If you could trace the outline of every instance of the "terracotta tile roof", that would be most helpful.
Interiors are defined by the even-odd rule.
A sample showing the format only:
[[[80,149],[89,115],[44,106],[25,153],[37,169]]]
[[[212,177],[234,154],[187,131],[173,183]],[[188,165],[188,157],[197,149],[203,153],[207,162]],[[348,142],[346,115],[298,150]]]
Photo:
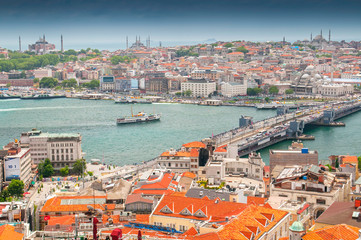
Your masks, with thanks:
[[[218,236],[222,239],[249,239],[252,234],[254,235],[254,239],[257,239],[272,228],[288,214],[286,211],[278,210],[260,206],[253,205],[249,205],[243,212],[233,219],[222,228],[218,232]],[[269,217],[269,216],[273,216],[273,219]],[[263,224],[268,223],[268,226]]]
[[[152,204],[154,202],[150,199],[144,198],[143,199],[142,194],[138,193],[139,194],[132,194],[128,195],[126,200],[125,204],[130,204],[136,202],[148,203]]]
[[[0,227],[0,240],[22,240],[24,236],[24,234],[16,232],[15,229],[15,227],[11,225],[6,225],[8,224],[1,226]]]
[[[103,214],[102,216],[102,220],[103,224],[106,224],[107,223],[109,218],[111,218],[112,219],[114,224],[118,224],[121,223],[120,218],[120,216],[118,215],[107,215]]]
[[[172,217],[176,217],[180,218],[189,219],[206,220],[211,218],[213,222],[214,221],[224,220],[225,218],[230,216],[239,214],[242,210],[246,208],[246,204],[230,202],[222,201],[218,199],[214,200],[210,200],[207,198],[198,199],[200,198],[191,198],[173,195],[167,195],[162,198],[157,207],[154,211],[152,215],[158,215]],[[191,215],[182,215],[181,212],[187,208]],[[171,209],[171,213],[162,212],[162,210],[167,208]],[[204,216],[192,216],[197,212],[202,214]]]
[[[149,214],[136,214],[136,222],[147,223],[149,223]]]
[[[336,240],[340,239],[345,240],[353,240],[357,239],[359,235],[358,235],[360,228],[359,228],[344,224],[330,226],[323,228],[310,232],[306,233],[302,238],[304,240]]]
[[[198,234],[197,230],[193,227],[191,227],[191,228],[187,230],[187,231],[182,234],[182,235],[187,236],[193,236]]]
[[[42,213],[47,212],[84,212],[88,211],[88,207],[86,206],[90,205],[93,206],[93,204],[86,203],[82,204],[61,204],[63,199],[64,200],[86,199],[93,199],[93,198],[97,199],[102,198],[106,199],[106,196],[63,196],[59,197],[54,197],[46,201],[44,205],[41,210]],[[95,204],[93,208],[98,209],[105,210],[105,206],[107,206],[108,210],[114,210],[115,206],[115,204]]]
[[[196,149],[191,149],[191,151],[178,151],[174,154],[170,154],[170,152],[169,151],[165,152],[164,152],[160,155],[163,157],[169,157],[167,156],[172,157],[198,157],[198,150]]]
[[[187,143],[182,145],[183,147],[190,148],[204,148],[207,146],[203,143],[198,141],[194,141],[194,142]]]
[[[343,163],[353,163],[357,164],[358,163],[358,159],[357,156],[343,156],[342,159]]]
[[[65,225],[72,225],[70,224],[75,223],[75,215],[66,215],[62,216],[54,217],[52,216],[48,221],[48,225],[54,225],[58,224]]]
[[[247,204],[253,204],[260,205],[264,205],[267,199],[268,198],[255,197],[251,196],[247,196]]]
[[[191,178],[193,179],[197,177],[197,175],[193,173],[189,172],[184,172],[182,175],[182,177],[186,177]]]
[[[223,145],[219,147],[214,150],[214,152],[227,152],[227,145]]]

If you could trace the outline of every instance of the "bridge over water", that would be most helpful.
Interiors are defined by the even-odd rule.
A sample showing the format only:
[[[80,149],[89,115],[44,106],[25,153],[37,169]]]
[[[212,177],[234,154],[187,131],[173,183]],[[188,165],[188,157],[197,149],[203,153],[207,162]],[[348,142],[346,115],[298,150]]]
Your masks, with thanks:
[[[225,145],[236,145],[240,156],[246,155],[253,151],[256,151],[287,139],[297,139],[303,134],[303,130],[306,124],[309,124],[323,126],[344,126],[335,120],[361,110],[361,100],[354,100],[352,101],[343,101],[327,103],[312,107],[306,108],[292,112],[289,112],[287,108],[283,108],[277,109],[277,116],[255,122],[252,122],[252,118],[242,116],[239,121],[239,127],[214,136],[211,138],[217,147]]]

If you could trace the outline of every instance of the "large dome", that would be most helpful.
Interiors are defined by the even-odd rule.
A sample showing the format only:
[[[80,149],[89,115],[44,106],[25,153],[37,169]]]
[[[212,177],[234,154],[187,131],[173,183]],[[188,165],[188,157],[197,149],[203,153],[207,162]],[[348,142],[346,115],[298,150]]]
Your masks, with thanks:
[[[305,73],[306,74],[303,74],[301,78],[305,79],[310,77],[309,74]]]
[[[291,226],[289,229],[294,232],[302,232],[304,231],[304,227],[302,223],[298,221],[295,221]]]

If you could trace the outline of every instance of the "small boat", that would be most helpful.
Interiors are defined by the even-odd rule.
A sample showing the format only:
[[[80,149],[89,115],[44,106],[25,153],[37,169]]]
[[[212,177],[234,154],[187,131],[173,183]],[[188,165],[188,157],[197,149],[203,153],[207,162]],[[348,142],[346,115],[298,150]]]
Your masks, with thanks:
[[[161,114],[148,114],[143,112],[139,112],[138,114],[133,115],[133,112],[131,116],[126,116],[122,118],[118,118],[117,120],[117,124],[137,123],[146,122],[156,121],[160,120],[161,116]]]
[[[119,98],[115,99],[115,103],[118,104],[152,104],[152,102],[150,100],[142,98],[131,98],[128,97],[124,98]]]
[[[7,99],[20,98],[20,96],[6,94],[4,93],[5,94],[0,94],[0,99]]]
[[[34,94],[36,95],[31,95],[21,96],[21,99],[24,100],[28,100],[45,99],[60,98],[64,98],[67,96],[63,95],[57,95],[41,94]]]

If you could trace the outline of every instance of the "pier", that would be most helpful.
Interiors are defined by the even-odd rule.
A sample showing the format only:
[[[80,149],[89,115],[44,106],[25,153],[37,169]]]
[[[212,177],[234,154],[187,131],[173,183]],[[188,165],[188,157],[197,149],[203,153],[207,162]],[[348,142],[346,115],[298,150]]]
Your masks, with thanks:
[[[360,100],[355,100],[351,101],[347,101],[327,103],[291,112],[288,111],[287,107],[283,108],[277,110],[277,116],[255,122],[253,122],[251,117],[242,116],[239,120],[239,127],[220,134],[216,135],[211,138],[217,147],[225,145],[230,145],[237,146],[239,156],[243,156],[248,154],[253,151],[256,151],[282,141],[290,139],[301,139],[304,135],[303,130],[306,125],[337,127],[345,126],[345,124],[340,122],[336,122],[336,120],[361,110],[361,104]]]

